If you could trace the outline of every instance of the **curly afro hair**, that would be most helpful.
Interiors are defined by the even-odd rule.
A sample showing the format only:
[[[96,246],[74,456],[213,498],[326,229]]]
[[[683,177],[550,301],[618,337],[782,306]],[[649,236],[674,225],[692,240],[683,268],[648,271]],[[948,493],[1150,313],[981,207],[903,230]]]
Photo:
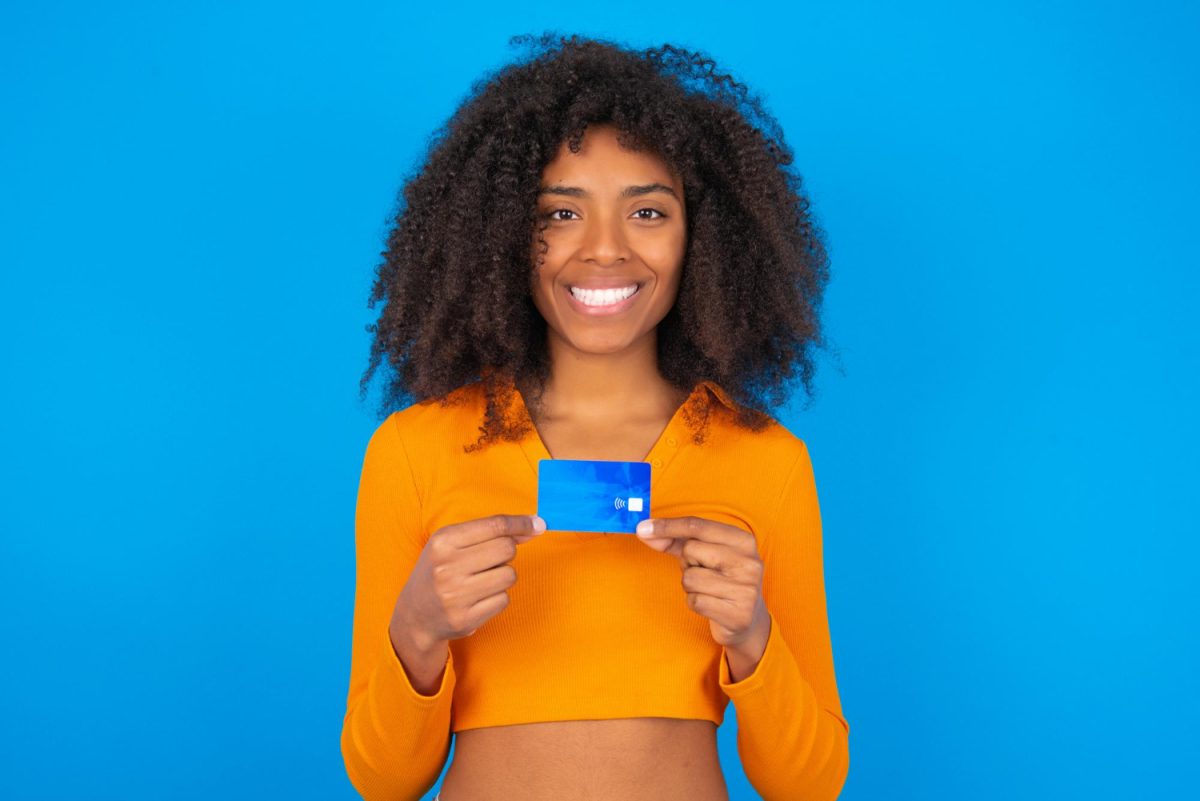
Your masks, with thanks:
[[[688,240],[677,301],[657,328],[658,369],[666,381],[685,393],[706,379],[719,385],[738,408],[736,423],[757,432],[771,423],[770,410],[786,402],[785,383],[798,374],[811,401],[814,347],[824,345],[818,313],[829,271],[823,233],[814,222],[778,123],[746,87],[718,71],[712,58],[667,44],[637,52],[604,40],[529,34],[510,38],[509,45],[526,45],[528,55],[475,82],[466,100],[430,138],[423,166],[402,188],[367,307],[386,300],[373,332],[369,365],[359,384],[362,398],[385,354],[392,371],[379,412],[382,416],[413,401],[456,402],[455,388],[479,382],[488,400],[479,440],[467,450],[524,436],[530,423],[506,414],[517,387],[534,415],[551,372],[544,320],[531,299],[537,267],[530,242],[543,242],[536,205],[541,173],[565,142],[576,153],[588,124],[615,125],[622,146],[653,152],[683,177]]]

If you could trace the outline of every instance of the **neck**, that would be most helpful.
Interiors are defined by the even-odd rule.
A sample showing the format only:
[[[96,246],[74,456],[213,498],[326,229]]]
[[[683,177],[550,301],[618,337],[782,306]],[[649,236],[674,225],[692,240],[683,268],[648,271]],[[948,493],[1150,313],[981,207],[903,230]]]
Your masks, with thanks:
[[[549,416],[582,419],[608,419],[658,415],[677,406],[678,393],[658,372],[655,334],[651,333],[636,344],[621,352],[599,354],[582,352],[552,336],[548,344],[552,368],[543,398],[543,407]]]

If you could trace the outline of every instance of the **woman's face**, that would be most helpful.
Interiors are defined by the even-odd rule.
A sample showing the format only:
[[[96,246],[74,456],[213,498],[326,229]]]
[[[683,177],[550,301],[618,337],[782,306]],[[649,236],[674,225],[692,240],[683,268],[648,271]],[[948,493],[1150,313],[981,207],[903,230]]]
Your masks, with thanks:
[[[686,244],[685,208],[682,180],[660,159],[650,153],[623,150],[618,143],[616,129],[608,124],[588,127],[577,155],[564,144],[543,172],[537,208],[547,249],[534,277],[533,301],[548,325],[548,335],[573,348],[590,353],[620,353],[652,332],[676,301]],[[534,238],[535,264],[539,246]]]

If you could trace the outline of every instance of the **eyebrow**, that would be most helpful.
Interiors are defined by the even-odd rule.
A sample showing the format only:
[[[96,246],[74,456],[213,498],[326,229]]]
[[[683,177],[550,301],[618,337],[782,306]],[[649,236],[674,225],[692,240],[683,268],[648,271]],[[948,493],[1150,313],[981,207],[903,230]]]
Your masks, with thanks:
[[[619,195],[620,199],[643,195],[656,192],[664,192],[679,200],[677,193],[671,187],[664,184],[655,182],[650,184],[626,186]],[[590,193],[583,188],[559,185],[542,186],[539,190],[539,195],[549,194],[576,197],[590,197]]]

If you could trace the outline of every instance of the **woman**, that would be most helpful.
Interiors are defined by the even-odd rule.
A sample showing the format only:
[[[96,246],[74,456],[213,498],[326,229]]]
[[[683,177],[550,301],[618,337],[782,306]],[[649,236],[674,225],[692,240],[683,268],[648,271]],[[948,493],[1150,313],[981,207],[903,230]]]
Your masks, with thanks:
[[[739,753],[749,779],[765,799],[833,799],[848,772],[848,730],[836,687],[826,613],[817,497],[806,446],[760,407],[764,391],[778,405],[785,381],[798,373],[809,390],[827,258],[781,136],[758,102],[704,57],[668,46],[636,53],[596,40],[521,37],[536,52],[480,84],[434,141],[423,169],[406,186],[370,303],[385,299],[362,389],[385,355],[395,372],[384,404],[389,413],[366,447],[356,513],[357,578],[350,685],[341,745],[349,778],[365,799],[419,799],[441,774],[454,731],[456,751],[438,797],[445,801],[505,799],[727,799],[715,735],[730,699],[737,709]],[[546,530],[536,511],[538,465],[544,459],[647,461],[652,467],[650,531],[630,535]]]

